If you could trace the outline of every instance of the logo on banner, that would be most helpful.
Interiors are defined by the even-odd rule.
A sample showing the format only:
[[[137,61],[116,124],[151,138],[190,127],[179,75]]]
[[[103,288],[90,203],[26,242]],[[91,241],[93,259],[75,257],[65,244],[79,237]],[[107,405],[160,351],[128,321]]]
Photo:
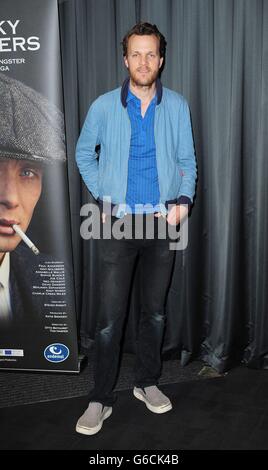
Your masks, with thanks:
[[[69,348],[66,346],[57,342],[46,347],[45,352],[44,350],[44,355],[47,360],[51,362],[62,362],[68,358],[69,354]]]
[[[10,356],[17,357],[24,356],[24,350],[12,349],[0,349],[0,356]]]

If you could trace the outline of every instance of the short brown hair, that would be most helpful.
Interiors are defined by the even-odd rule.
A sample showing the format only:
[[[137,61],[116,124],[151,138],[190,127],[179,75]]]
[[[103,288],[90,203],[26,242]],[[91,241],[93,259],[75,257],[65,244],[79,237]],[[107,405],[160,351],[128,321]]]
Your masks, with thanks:
[[[123,51],[123,56],[127,56],[127,52],[128,42],[129,38],[133,35],[154,35],[159,38],[160,43],[159,52],[160,52],[160,56],[161,58],[165,58],[166,46],[167,43],[163,34],[160,32],[155,24],[153,25],[149,23],[145,22],[140,22],[135,25],[127,32],[122,41]]]

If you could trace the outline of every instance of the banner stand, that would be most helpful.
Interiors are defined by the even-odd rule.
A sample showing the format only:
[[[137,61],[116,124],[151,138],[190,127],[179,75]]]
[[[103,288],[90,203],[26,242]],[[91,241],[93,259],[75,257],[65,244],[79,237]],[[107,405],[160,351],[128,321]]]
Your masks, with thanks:
[[[84,357],[78,355],[77,329],[70,219],[70,214],[63,104],[62,76],[58,8],[57,0],[1,0],[0,35],[0,369],[78,373],[83,365]]]

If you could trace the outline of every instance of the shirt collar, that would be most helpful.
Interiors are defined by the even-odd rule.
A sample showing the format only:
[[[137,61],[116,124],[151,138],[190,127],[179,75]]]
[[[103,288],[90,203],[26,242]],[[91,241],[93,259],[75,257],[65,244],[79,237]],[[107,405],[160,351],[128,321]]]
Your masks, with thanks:
[[[10,266],[10,254],[8,253],[6,253],[2,262],[0,266],[0,281],[4,288],[7,289],[9,288],[9,284]]]
[[[128,91],[126,99],[126,103],[127,103],[132,100],[139,100],[139,98],[134,95],[131,91],[129,87],[128,86]]]
[[[140,104],[140,100],[141,101],[137,96],[132,93],[129,87],[128,88],[128,93],[126,98],[126,102],[128,105],[128,102],[133,100],[137,103]],[[152,102],[156,102],[157,97],[157,93],[156,92],[150,103],[151,104]]]

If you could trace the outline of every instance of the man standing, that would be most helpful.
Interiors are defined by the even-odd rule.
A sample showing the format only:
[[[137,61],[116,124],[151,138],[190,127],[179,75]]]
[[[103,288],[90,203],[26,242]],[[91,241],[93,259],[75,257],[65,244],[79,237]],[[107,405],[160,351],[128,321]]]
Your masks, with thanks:
[[[113,390],[117,376],[120,344],[133,272],[138,255],[141,265],[141,294],[142,304],[137,347],[134,396],[145,403],[146,407],[154,413],[164,413],[172,408],[171,402],[157,387],[161,369],[161,354],[165,317],[164,307],[171,278],[175,252],[170,250],[168,234],[165,238],[158,238],[159,222],[167,229],[169,225],[176,225],[186,216],[194,197],[196,174],[196,167],[189,111],[186,100],[179,94],[162,86],[158,76],[165,57],[166,40],[156,26],[148,23],[138,23],[126,34],[122,42],[124,59],[129,75],[122,86],[97,98],[90,107],[77,145],[76,160],[84,182],[93,196],[104,208],[102,213],[103,229],[108,219],[105,209],[105,201],[110,200],[112,209],[111,223],[115,224],[118,219],[131,221],[133,238],[129,239],[112,236],[110,240],[101,236],[100,245],[100,277],[101,299],[98,315],[98,325],[96,337],[95,386],[91,393],[89,406],[76,425],[77,432],[89,435],[97,433],[101,428],[104,420],[111,415],[115,396]],[[135,228],[141,223],[143,228],[150,220],[154,225],[154,238],[134,238]],[[95,148],[100,145],[99,160]]]

